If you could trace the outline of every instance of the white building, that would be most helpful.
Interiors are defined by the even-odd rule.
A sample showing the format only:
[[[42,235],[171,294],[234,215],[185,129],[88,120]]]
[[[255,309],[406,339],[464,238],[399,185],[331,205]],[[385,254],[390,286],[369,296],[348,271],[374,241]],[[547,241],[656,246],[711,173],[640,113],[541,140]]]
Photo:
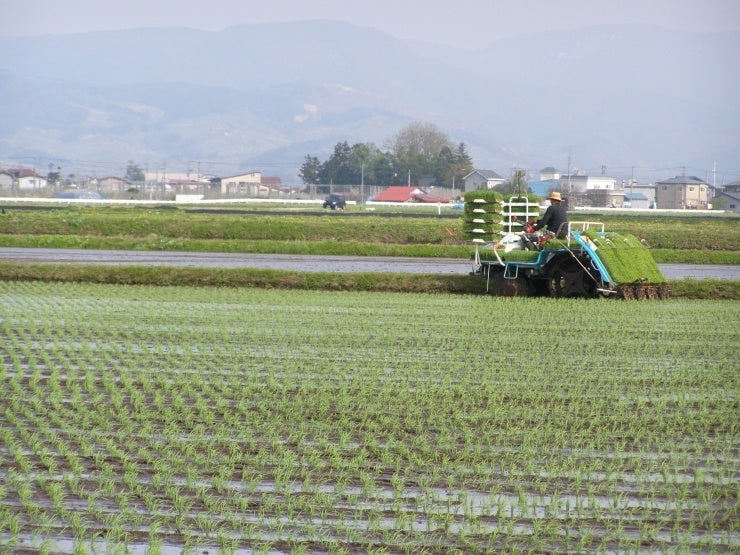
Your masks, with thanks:
[[[559,180],[561,177],[561,172],[553,167],[549,166],[540,170],[540,181],[544,181]]]
[[[618,186],[615,178],[606,176],[591,176],[575,174],[560,176],[559,183],[563,196],[568,198],[569,206],[623,207],[624,202],[624,191]]]
[[[245,194],[249,196],[257,196],[262,190],[261,179],[262,174],[258,171],[220,178],[220,189],[222,194]]]
[[[607,190],[612,191],[617,189],[617,182],[615,178],[605,176],[567,175],[561,176],[559,180],[562,188],[562,191],[566,193],[583,194],[593,190]]]
[[[0,187],[4,190],[15,191],[40,189],[47,186],[47,179],[38,175],[33,169],[8,169],[0,172]]]
[[[492,189],[506,180],[503,177],[491,170],[475,170],[463,177],[465,191],[471,191],[481,189]]]

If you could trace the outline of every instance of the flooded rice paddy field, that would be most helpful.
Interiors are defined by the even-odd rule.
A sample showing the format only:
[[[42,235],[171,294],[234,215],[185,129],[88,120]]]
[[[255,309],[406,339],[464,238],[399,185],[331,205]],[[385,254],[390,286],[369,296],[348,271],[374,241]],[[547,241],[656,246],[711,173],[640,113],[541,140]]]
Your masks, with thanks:
[[[736,552],[740,547],[738,524],[738,364],[735,353],[740,331],[736,303],[667,300],[635,303],[400,294],[342,293],[25,283],[1,283],[0,287],[1,383],[5,393],[0,409],[0,544],[7,553],[365,553],[533,551],[540,552]]]

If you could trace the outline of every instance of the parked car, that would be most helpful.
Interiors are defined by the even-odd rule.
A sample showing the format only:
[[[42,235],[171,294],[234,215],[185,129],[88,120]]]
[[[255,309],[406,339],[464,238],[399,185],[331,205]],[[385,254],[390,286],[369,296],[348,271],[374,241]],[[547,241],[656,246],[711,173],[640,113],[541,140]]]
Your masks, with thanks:
[[[346,200],[343,194],[329,194],[325,199],[323,203],[323,208],[330,208],[335,211],[337,208],[344,209],[346,208]]]

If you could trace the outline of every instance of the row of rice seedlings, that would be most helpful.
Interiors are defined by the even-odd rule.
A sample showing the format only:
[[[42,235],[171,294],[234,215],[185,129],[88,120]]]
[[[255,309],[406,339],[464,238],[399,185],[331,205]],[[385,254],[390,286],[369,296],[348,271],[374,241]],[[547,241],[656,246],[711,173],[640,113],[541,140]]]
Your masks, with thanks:
[[[203,507],[230,512],[207,492],[230,492],[228,478],[244,472],[256,452],[252,468],[267,478],[265,494],[257,499],[263,519],[286,518],[296,524],[303,507],[289,491],[299,482],[330,484],[344,491],[364,475],[365,494],[331,494],[322,522],[329,522],[344,510],[392,511],[391,533],[407,534],[387,541],[420,541],[403,528],[409,525],[408,505],[384,501],[370,485],[387,483],[398,501],[413,499],[417,490],[443,480],[459,493],[512,489],[525,482],[524,500],[537,488],[566,487],[597,501],[602,494],[619,500],[615,479],[598,487],[584,462],[597,469],[605,460],[615,472],[630,470],[636,477],[667,463],[644,455],[646,445],[660,455],[660,440],[681,423],[676,419],[656,433],[634,434],[636,425],[649,428],[630,408],[636,396],[671,384],[664,369],[646,372],[636,365],[617,368],[620,379],[594,375],[587,365],[558,377],[519,368],[509,345],[532,330],[523,326],[509,337],[450,334],[449,325],[430,322],[429,314],[446,313],[444,303],[428,298],[398,326],[397,298],[347,297],[354,304],[322,313],[323,296],[303,296],[278,320],[274,295],[248,300],[253,319],[241,318],[244,329],[271,316],[271,333],[254,333],[244,342],[224,341],[217,333],[201,333],[209,328],[220,329],[221,320],[199,316],[197,334],[177,330],[144,310],[144,326],[126,317],[130,337],[148,337],[145,348],[127,347],[118,326],[100,327],[111,340],[91,352],[80,346],[79,367],[88,367],[87,408],[97,416],[69,417],[73,425],[99,430],[98,449],[122,459],[123,435],[140,427],[150,435],[149,448],[136,454],[136,465],[152,466],[152,493],[164,491],[167,506],[179,505],[179,523],[195,534],[200,526],[187,516],[197,501],[182,501],[187,490]],[[670,378],[703,393],[711,403],[716,383],[673,358]],[[331,337],[353,349],[371,340],[375,346],[364,351],[372,362],[351,370],[324,342]],[[556,481],[504,471],[534,467],[555,446],[570,448],[545,467]],[[408,353],[422,327],[427,337],[425,347],[439,354],[417,365]],[[200,489],[194,476],[183,490],[192,462],[203,468],[224,469],[210,477],[210,490]],[[524,513],[510,512],[504,527],[495,528],[497,537],[530,535],[535,525],[513,533]],[[244,356],[243,342],[255,353],[264,352],[276,338],[290,349],[300,347],[303,359],[273,349],[270,357]],[[430,508],[424,517],[412,517],[411,523],[445,522],[460,515]],[[608,370],[617,359],[605,347],[592,353],[594,367]],[[171,303],[170,312],[184,321],[203,308],[200,300],[195,311],[190,303]],[[492,538],[494,531],[455,525],[449,529],[459,543],[477,531]],[[629,445],[592,433],[618,424]],[[592,501],[569,518],[598,520]],[[100,460],[101,476],[120,476],[123,463],[109,466]],[[359,524],[332,527],[336,534],[354,537]],[[594,387],[617,392],[602,403],[588,390]],[[648,479],[636,502],[657,496]],[[613,458],[610,446],[634,451],[634,457]],[[350,328],[359,315],[373,323],[365,331]],[[317,327],[320,342],[306,341],[305,326]],[[230,412],[241,416],[229,422],[224,437],[210,428],[220,429]],[[547,305],[523,303],[523,318]],[[243,459],[227,447],[230,442],[248,448]],[[623,409],[625,422],[604,419],[604,415]],[[650,531],[650,513],[634,516],[645,521],[646,536],[660,536]],[[693,345],[697,355],[711,360],[710,348]],[[264,541],[280,540],[284,531],[261,534]],[[561,519],[549,519],[546,527],[563,531]],[[691,396],[684,400],[706,411],[706,403]],[[556,414],[552,417],[531,412],[538,405]],[[487,354],[485,361],[459,355],[470,352]],[[225,321],[233,319],[239,303],[226,310]],[[33,394],[41,396],[44,380],[38,377]],[[140,472],[130,471],[126,482],[131,488]],[[665,329],[655,342],[671,339],[671,329]],[[26,348],[35,347],[33,333],[24,337]],[[615,516],[625,516],[626,507],[616,502]],[[136,407],[136,417],[125,417],[127,404]],[[696,461],[694,448],[686,450],[686,462]],[[722,414],[708,418],[706,425],[715,427]],[[573,413],[557,416],[561,402]],[[206,415],[215,410],[219,399],[219,421]],[[589,455],[573,465],[578,449]],[[542,364],[546,357],[529,357],[532,365]],[[433,471],[444,460],[443,477]],[[563,357],[568,353],[554,349],[548,354]],[[671,437],[671,449],[685,445]],[[39,356],[33,349],[26,353],[29,360]],[[728,436],[727,426],[719,426],[720,435]],[[372,474],[378,460],[383,473]],[[110,402],[116,410],[100,408]],[[657,409],[682,408],[668,404]],[[159,454],[164,464],[153,464]],[[299,525],[288,534],[299,535]],[[717,509],[727,513],[727,503]],[[562,392],[555,402],[552,393]]]

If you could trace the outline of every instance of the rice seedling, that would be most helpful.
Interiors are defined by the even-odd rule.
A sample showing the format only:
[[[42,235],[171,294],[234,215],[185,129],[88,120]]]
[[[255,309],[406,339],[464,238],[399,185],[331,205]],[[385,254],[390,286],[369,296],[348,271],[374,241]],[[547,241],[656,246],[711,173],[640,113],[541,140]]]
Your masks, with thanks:
[[[155,554],[174,544],[178,549],[381,552],[563,550],[592,551],[736,551],[740,546],[735,520],[738,494],[737,397],[739,375],[735,354],[739,327],[736,303],[673,300],[635,304],[408,294],[292,292],[244,289],[111,286],[0,282],[0,332],[6,345],[0,375],[6,396],[0,407],[0,499],[7,510],[0,513],[0,542],[31,541],[34,532],[92,550],[98,541],[113,553],[144,544]],[[565,322],[559,330],[543,328],[542,321]]]

